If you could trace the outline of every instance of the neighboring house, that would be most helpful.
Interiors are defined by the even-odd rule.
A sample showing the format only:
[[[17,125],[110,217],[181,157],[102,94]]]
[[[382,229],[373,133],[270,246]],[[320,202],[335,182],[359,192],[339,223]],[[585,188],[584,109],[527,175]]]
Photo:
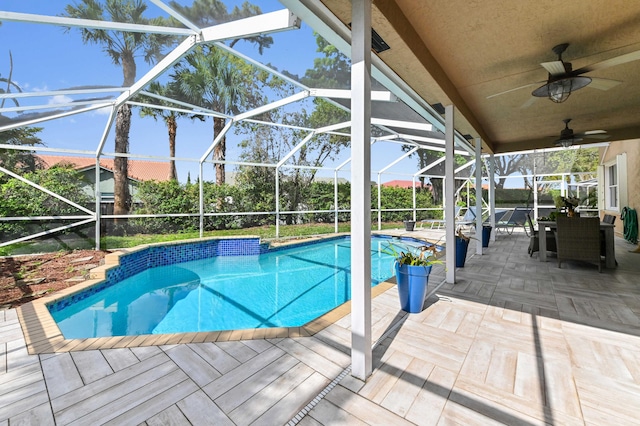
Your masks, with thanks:
[[[314,180],[316,182],[325,183],[329,183],[333,184],[334,182],[334,178],[332,177],[315,177]],[[340,176],[337,180],[338,185],[339,184],[344,184],[349,183],[349,180],[345,178],[341,177]]]
[[[164,181],[168,180],[170,171],[170,166],[169,162],[145,161],[128,159],[128,169],[129,189],[133,199],[135,202],[135,195],[138,182],[151,180],[160,181]],[[69,164],[82,175],[86,185],[84,189],[92,198],[95,193],[95,169],[96,163],[94,158],[86,157],[76,157],[45,155],[37,155],[46,169],[58,164]],[[108,203],[113,202],[114,184],[114,159],[100,159],[100,189],[102,197],[102,201]]]
[[[615,229],[617,235],[622,237],[624,230],[620,215],[624,207],[630,207],[640,214],[640,139],[611,142],[609,146],[600,150],[601,162],[598,171],[598,195],[599,203],[598,208],[602,214],[611,214],[616,216]]]
[[[393,180],[381,184],[381,186],[386,187],[396,187],[410,189],[414,186],[414,182],[411,180]],[[417,179],[415,183],[416,188],[421,188],[421,182]],[[432,185],[428,183],[424,185],[425,189],[430,189]]]

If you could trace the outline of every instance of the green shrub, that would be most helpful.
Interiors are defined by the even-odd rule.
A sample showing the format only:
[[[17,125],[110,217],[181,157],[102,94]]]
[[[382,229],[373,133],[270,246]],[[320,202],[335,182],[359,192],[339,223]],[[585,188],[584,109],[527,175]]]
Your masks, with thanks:
[[[85,213],[75,207],[17,179],[10,179],[0,185],[0,217],[28,217],[74,215],[84,215]],[[92,206],[94,200],[85,190],[87,183],[83,181],[82,175],[69,166],[61,166],[25,173],[24,178],[68,199],[82,206]],[[60,225],[59,221],[44,220],[46,221],[24,221],[0,222],[0,233],[2,240],[13,238],[23,235],[28,232],[45,229]]]

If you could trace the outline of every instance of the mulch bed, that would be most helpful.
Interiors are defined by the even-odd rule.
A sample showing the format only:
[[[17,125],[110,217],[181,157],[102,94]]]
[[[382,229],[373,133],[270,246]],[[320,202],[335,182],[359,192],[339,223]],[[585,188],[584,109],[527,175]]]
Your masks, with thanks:
[[[88,278],[89,271],[103,263],[104,256],[109,252],[92,250],[77,250],[68,252],[58,252],[34,255],[25,255],[0,258],[0,309],[13,308],[55,291],[72,286]]]

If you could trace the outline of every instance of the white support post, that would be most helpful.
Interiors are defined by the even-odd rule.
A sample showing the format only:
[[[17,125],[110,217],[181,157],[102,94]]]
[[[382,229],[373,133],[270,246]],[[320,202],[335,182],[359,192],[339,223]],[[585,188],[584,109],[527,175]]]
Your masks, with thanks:
[[[203,176],[203,161],[202,158],[199,162],[199,234],[200,238],[203,238],[204,228],[204,199]]]
[[[275,228],[276,238],[279,238],[280,212],[280,193],[279,166],[277,166],[275,170]]]
[[[382,211],[381,196],[381,176],[379,172],[377,175],[377,226],[378,224],[377,228],[380,232],[381,228],[381,218],[382,214],[381,209]]]
[[[339,199],[338,194],[339,196],[338,187],[338,171],[334,169],[334,224],[335,224],[334,228],[334,232],[338,234],[339,228],[339,220],[338,216],[339,212]]]
[[[483,251],[482,246],[482,229],[483,224],[482,215],[482,168],[481,145],[481,138],[475,138],[475,168],[475,177],[476,199],[476,254],[482,255]]]
[[[96,157],[95,168],[95,186],[94,190],[95,200],[95,250],[100,250],[100,241],[101,233],[100,229],[101,225],[101,202],[100,179],[101,171],[99,162],[100,158],[99,153]]]
[[[95,240],[96,250],[100,250],[100,242],[101,236],[100,232],[101,220],[101,202],[100,179],[100,171],[99,160],[110,130],[112,124],[116,116],[116,108],[111,108],[107,122],[95,153],[96,159],[96,186],[95,190],[96,206],[96,219]]]
[[[456,232],[455,213],[455,178],[454,169],[455,165],[454,156],[454,105],[449,105],[445,107],[445,162],[444,199],[445,208],[446,256],[446,283],[455,283],[456,271],[455,261],[456,257],[455,230]]]
[[[491,154],[489,158],[489,206],[490,212],[495,212],[495,159],[494,154]],[[495,241],[495,233],[492,233],[491,241]]]
[[[412,178],[412,197],[413,205],[412,203],[413,211],[413,219],[414,223],[417,219],[417,215],[416,208],[417,210],[416,195],[416,177],[415,174]]]
[[[352,6],[351,85],[352,91],[351,112],[352,134],[351,207],[351,283],[352,289],[351,315],[352,337],[351,347],[352,375],[364,381],[372,372],[371,290],[371,214],[370,210],[371,194],[371,143],[370,139],[371,103],[371,0],[352,0]]]
[[[537,221],[539,215],[538,214],[538,190],[537,179],[536,172],[537,174],[536,165],[536,161],[537,153],[538,152],[534,151],[533,171],[532,184],[533,197],[534,209],[534,214],[533,219]]]

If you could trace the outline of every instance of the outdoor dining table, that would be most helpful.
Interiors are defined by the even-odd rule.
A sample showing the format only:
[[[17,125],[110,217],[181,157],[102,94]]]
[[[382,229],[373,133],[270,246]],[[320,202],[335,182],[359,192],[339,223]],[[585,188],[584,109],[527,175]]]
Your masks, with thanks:
[[[604,232],[605,246],[605,264],[606,268],[615,268],[616,264],[615,254],[614,231],[614,225],[609,223],[600,222],[600,230]],[[557,223],[554,221],[537,221],[539,229],[539,259],[542,263],[547,261],[546,237],[547,229],[553,232],[557,227]]]

